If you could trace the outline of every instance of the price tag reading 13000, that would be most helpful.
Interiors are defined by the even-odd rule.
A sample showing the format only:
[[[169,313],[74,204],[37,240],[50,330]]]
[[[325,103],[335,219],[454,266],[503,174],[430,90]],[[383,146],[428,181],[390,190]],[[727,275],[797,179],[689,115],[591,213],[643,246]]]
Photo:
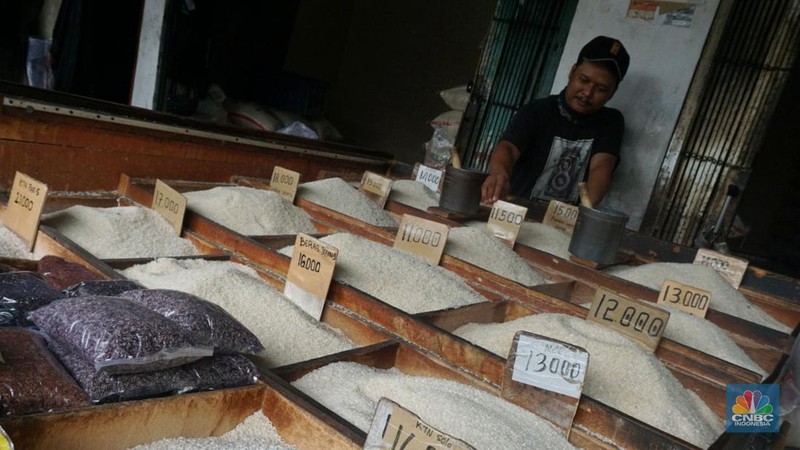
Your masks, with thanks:
[[[518,332],[516,347],[511,349],[514,357],[512,380],[575,398],[580,398],[589,358],[588,352],[582,348],[567,344],[563,342],[543,336],[525,332]]]
[[[591,308],[586,320],[588,320],[607,326],[630,337],[650,351],[655,351],[667,325],[670,315],[667,311],[602,288],[597,288]]]

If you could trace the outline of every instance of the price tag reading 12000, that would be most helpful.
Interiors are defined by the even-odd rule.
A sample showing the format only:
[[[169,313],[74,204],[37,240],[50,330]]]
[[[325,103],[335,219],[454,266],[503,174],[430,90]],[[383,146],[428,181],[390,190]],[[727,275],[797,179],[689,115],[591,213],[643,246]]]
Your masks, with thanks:
[[[527,208],[508,202],[498,200],[493,205],[487,225],[488,231],[493,235],[507,242],[513,246],[528,210]]]
[[[295,303],[302,309],[317,320],[321,317],[326,297],[332,278],[339,249],[326,245],[322,242],[310,236],[300,233],[296,237],[291,261],[284,290],[284,295]]]
[[[443,224],[414,216],[405,213],[402,217],[394,243],[394,247],[400,249],[404,250],[421,257],[434,265],[438,265],[441,259],[445,247],[449,232],[449,227]]]
[[[650,351],[655,351],[666,327],[670,316],[669,312],[610,291],[603,288],[598,288],[595,294],[591,309],[587,317],[588,320],[607,326],[630,337]]]
[[[48,189],[46,185],[20,172],[16,172],[8,203],[3,215],[3,224],[10,230],[15,233],[26,243],[29,252],[34,245]]]
[[[156,180],[153,200],[151,208],[161,214],[172,226],[178,235],[181,234],[184,216],[186,211],[187,201],[186,197],[160,180]]]
[[[476,450],[472,446],[438,430],[421,420],[418,416],[392,401],[386,398],[380,398],[363,449],[368,450],[437,450],[441,449],[454,450]]]

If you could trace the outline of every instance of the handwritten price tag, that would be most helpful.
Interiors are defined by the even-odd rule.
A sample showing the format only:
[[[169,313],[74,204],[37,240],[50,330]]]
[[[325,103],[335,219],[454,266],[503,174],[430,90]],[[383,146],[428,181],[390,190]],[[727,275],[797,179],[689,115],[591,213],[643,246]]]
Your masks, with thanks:
[[[291,261],[284,289],[284,295],[295,303],[308,314],[318,320],[321,316],[324,305],[332,278],[338,253],[338,249],[327,245],[313,237],[300,233],[296,238]]]
[[[364,446],[364,450],[384,450],[388,449],[403,450],[424,450],[437,449],[460,450],[476,450],[472,446],[445,433],[440,431],[423,421],[415,414],[389,399],[381,398],[378,403],[374,417]]]
[[[443,181],[443,171],[436,169],[417,163],[416,162],[413,172],[413,174],[415,181],[420,182],[434,192],[441,192],[441,185]]]
[[[26,243],[29,252],[33,249],[48,189],[47,185],[21,172],[16,172],[8,204],[3,216],[3,222],[6,227],[17,235]]]
[[[669,312],[611,291],[604,288],[597,288],[592,305],[586,320],[588,320],[607,326],[630,337],[650,351],[655,351],[666,327],[670,316]]]
[[[402,217],[394,243],[394,247],[410,252],[423,258],[434,265],[438,265],[443,254],[449,232],[449,227],[443,224],[411,215],[405,213]]]
[[[495,236],[509,243],[513,246],[528,210],[527,208],[511,203],[499,200],[493,205],[487,224],[488,231]]]
[[[382,208],[384,207],[389,196],[393,182],[394,181],[390,179],[369,171],[365,171],[358,189]]]
[[[663,304],[668,305],[697,316],[704,318],[707,313],[711,297],[711,292],[671,280],[665,280],[662,284],[657,304]]]
[[[555,200],[551,200],[549,203],[548,208],[543,219],[542,223],[560,230],[570,235],[572,235],[579,212],[579,207]]]
[[[746,271],[749,261],[727,255],[708,249],[699,249],[693,263],[699,265],[710,267],[716,271],[733,286],[738,289]]]
[[[160,180],[156,180],[153,200],[151,208],[159,213],[171,224],[177,235],[181,234],[183,222],[188,201],[183,195]]]
[[[543,336],[525,332],[520,332],[519,338],[515,342],[516,348],[513,344],[509,354],[509,361],[514,360],[512,380],[575,398],[580,398],[588,364],[589,354],[585,349],[560,341]]]
[[[300,173],[277,166],[275,165],[270,183],[270,189],[280,195],[291,203],[293,203],[296,195],[297,188],[299,184],[300,177]]]

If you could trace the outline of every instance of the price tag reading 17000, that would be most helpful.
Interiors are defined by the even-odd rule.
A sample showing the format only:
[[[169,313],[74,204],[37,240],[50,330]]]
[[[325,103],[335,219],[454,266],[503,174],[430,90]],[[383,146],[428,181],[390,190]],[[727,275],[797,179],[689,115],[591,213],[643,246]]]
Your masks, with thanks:
[[[512,345],[511,351],[514,363],[512,375],[512,380],[575,398],[580,398],[589,358],[588,352],[584,349],[550,338],[526,332],[520,331],[516,340],[516,348]],[[513,360],[509,355],[509,361]]]
[[[338,253],[338,249],[327,245],[320,241],[305,234],[299,233],[296,238],[292,257],[287,276],[287,280],[284,289],[284,295],[295,303],[302,309],[317,320],[321,317],[325,301],[332,278]]]
[[[655,351],[667,325],[670,315],[667,311],[601,288],[597,288],[591,308],[586,320],[588,320],[607,326],[630,337],[650,351]]]
[[[18,235],[26,244],[29,251],[33,248],[35,241],[48,189],[46,185],[20,172],[16,172],[7,207],[3,215],[3,223],[10,230]]]
[[[710,267],[715,270],[733,286],[738,289],[744,276],[749,262],[744,259],[737,258],[707,249],[701,249],[697,251],[694,262],[694,264]]]
[[[151,208],[161,214],[172,226],[178,235],[181,234],[187,203],[186,197],[160,180],[156,180],[153,200]]]
[[[363,175],[359,188],[359,190],[376,203],[382,208],[384,207],[389,196],[393,182],[391,178],[384,177],[369,171],[365,171]]]
[[[438,430],[421,420],[418,416],[392,401],[382,397],[377,404],[376,411],[363,448],[367,450],[436,450],[440,449],[457,450],[476,450],[472,446]]]
[[[508,242],[513,246],[528,210],[527,208],[511,203],[499,200],[493,205],[487,225],[488,231],[495,236]]]
[[[407,214],[403,214],[394,243],[394,247],[400,249],[404,250],[421,257],[434,265],[438,265],[441,259],[447,240],[449,232],[449,227],[443,224]]]
[[[277,193],[291,203],[293,203],[295,198],[296,193],[300,178],[300,174],[298,172],[292,171],[275,165],[270,183],[270,190]]]
[[[707,313],[711,297],[711,293],[702,289],[680,283],[676,281],[667,279],[663,281],[657,303],[658,304],[668,305],[697,316],[705,318]]]
[[[542,222],[545,225],[551,226],[564,232],[570,235],[572,235],[579,212],[579,208],[575,206],[555,200],[551,200]]]

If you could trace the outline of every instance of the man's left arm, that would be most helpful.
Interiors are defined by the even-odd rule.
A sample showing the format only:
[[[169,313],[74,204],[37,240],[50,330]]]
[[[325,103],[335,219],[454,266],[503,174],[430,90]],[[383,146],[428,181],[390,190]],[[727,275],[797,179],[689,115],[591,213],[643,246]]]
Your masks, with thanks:
[[[597,205],[605,196],[610,186],[612,175],[616,165],[617,157],[609,153],[597,153],[591,157],[589,164],[589,171],[586,186],[593,205]]]

